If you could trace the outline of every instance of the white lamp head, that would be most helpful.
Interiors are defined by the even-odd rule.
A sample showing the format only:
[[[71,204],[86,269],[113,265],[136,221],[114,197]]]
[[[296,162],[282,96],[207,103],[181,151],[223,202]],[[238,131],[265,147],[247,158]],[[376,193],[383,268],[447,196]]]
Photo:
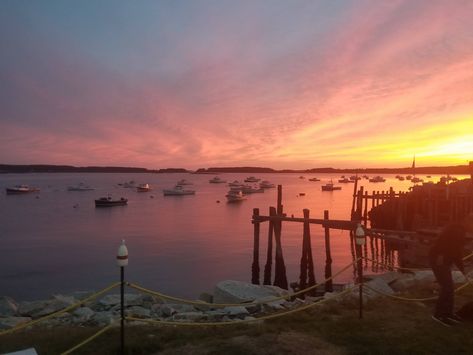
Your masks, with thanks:
[[[357,245],[364,245],[366,242],[366,237],[364,229],[360,223],[358,223],[355,233],[355,240]]]
[[[117,260],[117,265],[121,267],[127,266],[128,264],[128,252],[127,248],[125,244],[125,240],[122,240],[122,242],[119,248],[118,247]]]

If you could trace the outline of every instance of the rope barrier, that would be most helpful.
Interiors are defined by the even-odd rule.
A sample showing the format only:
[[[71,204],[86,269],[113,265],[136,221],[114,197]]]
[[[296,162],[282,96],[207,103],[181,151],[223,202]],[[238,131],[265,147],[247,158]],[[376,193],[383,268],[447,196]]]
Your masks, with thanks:
[[[72,348],[62,353],[61,354],[61,355],[65,355],[70,354],[76,350],[90,342],[113,327],[113,324],[111,324],[103,328],[93,335],[75,346]]]
[[[384,263],[380,262],[370,258],[364,257],[362,258],[368,261],[373,262],[386,268],[390,268],[399,270],[414,271],[423,271],[431,269],[430,267],[420,268],[414,268],[400,267],[392,265],[388,265]],[[463,261],[465,261],[472,257],[473,257],[473,252],[462,258]]]
[[[120,285],[120,282],[117,282],[99,291],[88,297],[69,306],[63,309],[50,314],[41,318],[25,323],[19,325],[10,329],[5,330],[0,332],[0,336],[17,331],[24,328],[31,326],[38,323],[49,319],[61,314],[69,312],[69,311],[78,307],[83,304],[88,302],[94,299],[100,295],[109,291],[119,285]]]
[[[235,321],[215,322],[189,322],[171,321],[167,321],[145,318],[125,317],[126,320],[131,321],[135,321],[142,322],[159,325],[182,326],[201,326],[205,327],[210,326],[235,325],[257,322],[280,317],[306,310],[315,306],[321,305],[337,297],[339,297],[349,293],[359,286],[354,286],[343,291],[339,293],[334,297],[325,299],[320,301],[311,303],[307,305],[298,307],[298,308],[272,314],[256,318]],[[244,306],[246,304],[240,304],[240,306]]]
[[[374,288],[373,288],[366,284],[362,286],[365,287],[383,296],[403,301],[423,302],[436,300],[438,298],[437,296],[422,298],[410,298],[399,296],[388,294]],[[468,281],[454,290],[455,294],[468,286],[473,282],[469,281]]]
[[[238,306],[248,306],[264,304],[268,304],[276,301],[288,299],[304,293],[306,293],[318,287],[322,286],[326,282],[333,279],[354,265],[359,259],[356,260],[340,270],[332,276],[328,278],[323,281],[302,290],[286,295],[273,298],[269,300],[261,301],[257,301],[242,303],[210,303],[202,301],[195,301],[176,297],[167,295],[156,291],[150,290],[135,284],[131,283],[127,283],[127,286],[145,293],[147,293],[162,299],[172,300],[181,303],[202,306],[217,308],[229,307]]]

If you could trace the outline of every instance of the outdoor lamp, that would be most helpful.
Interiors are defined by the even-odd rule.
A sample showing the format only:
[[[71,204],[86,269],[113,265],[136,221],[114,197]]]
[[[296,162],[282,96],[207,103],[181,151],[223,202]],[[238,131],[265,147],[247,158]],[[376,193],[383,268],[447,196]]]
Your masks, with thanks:
[[[125,240],[123,239],[121,244],[118,249],[117,258],[117,265],[121,267],[127,266],[128,264],[128,252],[127,248],[125,244]]]
[[[355,233],[355,240],[357,245],[364,245],[366,242],[366,238],[364,229],[360,223],[358,223]]]

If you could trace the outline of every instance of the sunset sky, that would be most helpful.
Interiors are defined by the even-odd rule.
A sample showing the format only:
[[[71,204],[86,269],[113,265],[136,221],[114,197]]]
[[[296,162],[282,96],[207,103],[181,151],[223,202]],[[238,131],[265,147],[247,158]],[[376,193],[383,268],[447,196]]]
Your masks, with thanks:
[[[179,167],[190,168],[217,166],[261,166],[277,168],[352,167],[409,167],[415,153],[417,166],[465,164],[473,158],[473,0],[340,1],[250,0],[136,1],[43,1],[1,0],[0,7],[0,163],[19,164],[41,163],[52,164],[136,166],[151,168]]]

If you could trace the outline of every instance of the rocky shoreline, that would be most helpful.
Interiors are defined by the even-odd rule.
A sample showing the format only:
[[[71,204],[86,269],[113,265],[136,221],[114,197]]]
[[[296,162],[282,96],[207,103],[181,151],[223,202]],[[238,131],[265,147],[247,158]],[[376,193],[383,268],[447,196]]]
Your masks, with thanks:
[[[219,283],[215,286],[213,294],[203,293],[198,299],[203,304],[181,304],[164,300],[147,294],[125,293],[125,314],[130,317],[179,322],[237,322],[243,320],[255,320],[263,315],[275,312],[294,309],[307,304],[330,298],[335,302],[353,301],[358,299],[358,288],[337,298],[338,292],[327,293],[319,297],[291,298],[271,302],[273,298],[290,295],[288,291],[274,286],[259,286],[239,281],[227,280]],[[0,331],[18,326],[62,310],[91,296],[95,292],[77,292],[67,295],[54,295],[45,300],[18,302],[8,296],[0,297]],[[38,323],[38,326],[49,328],[66,325],[79,326],[103,326],[117,323],[120,318],[120,295],[116,293],[109,293],[69,311]],[[389,272],[383,274],[369,275],[365,277],[367,288],[363,289],[365,302],[381,297],[382,293],[391,295],[414,289],[424,289],[435,290],[434,277],[431,270],[421,270],[407,273]],[[453,271],[454,283],[462,283],[467,281],[459,271]],[[229,307],[210,306],[206,303],[230,303],[238,305]],[[244,305],[252,300],[261,303],[256,305]],[[351,288],[354,284],[345,284],[343,289]]]

